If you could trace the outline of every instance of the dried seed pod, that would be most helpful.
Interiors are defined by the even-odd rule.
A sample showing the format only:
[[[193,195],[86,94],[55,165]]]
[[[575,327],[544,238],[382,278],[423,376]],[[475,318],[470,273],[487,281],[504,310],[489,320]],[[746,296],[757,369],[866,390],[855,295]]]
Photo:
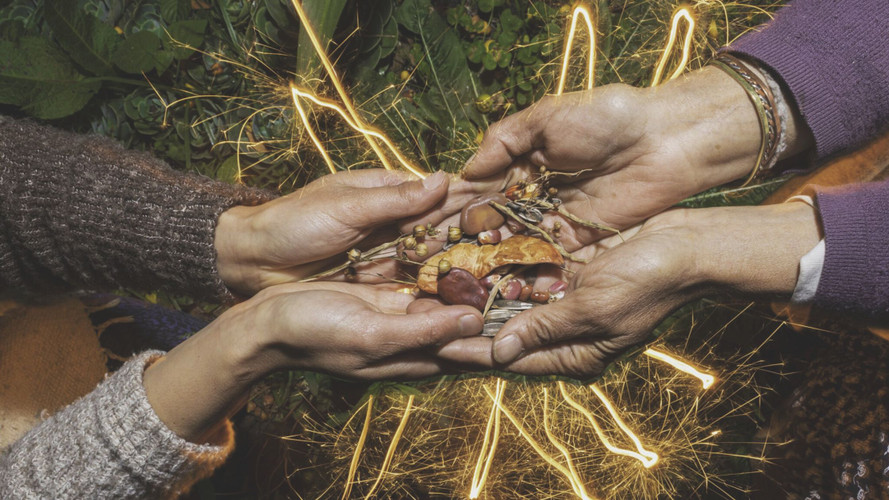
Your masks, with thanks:
[[[493,229],[495,230],[484,231],[478,234],[478,242],[483,245],[492,244],[496,244],[500,242],[502,237],[500,230]]]
[[[562,222],[560,221],[554,221],[553,226],[553,230],[556,231],[560,231],[562,227]]]
[[[529,300],[533,292],[533,288],[532,285],[523,285],[520,291],[519,300],[525,302]]]
[[[443,276],[438,280],[437,285],[438,294],[448,303],[454,305],[468,305],[483,311],[489,297],[489,293],[473,275],[466,270],[455,267],[451,269],[449,273]]]
[[[547,194],[552,197],[556,196],[558,193],[558,189],[555,187],[549,187],[547,190]]]
[[[536,291],[531,294],[530,299],[533,302],[541,303],[543,304],[549,302],[549,293]]]
[[[439,275],[443,275],[446,274],[450,271],[452,267],[450,261],[443,259],[439,261],[438,268]]]
[[[416,225],[413,229],[413,236],[418,239],[424,238],[427,234],[427,227],[423,225]]]
[[[509,300],[517,300],[520,296],[522,288],[521,282],[515,279],[511,279],[504,284],[500,288],[500,295],[502,299]]]
[[[447,238],[448,242],[455,243],[460,241],[463,237],[463,233],[459,226],[449,226],[448,231],[448,236]]]
[[[429,251],[428,246],[424,243],[419,243],[414,250],[415,254],[419,257],[424,257],[428,255]]]
[[[362,255],[360,250],[354,248],[350,250],[349,250],[347,254],[348,261],[353,263],[357,262],[361,259],[361,255]]]
[[[539,168],[539,172],[541,175],[545,175],[547,173],[547,169],[545,165],[541,165]]]
[[[407,236],[402,242],[404,248],[408,250],[412,250],[416,248],[418,244],[416,238],[412,236]]]

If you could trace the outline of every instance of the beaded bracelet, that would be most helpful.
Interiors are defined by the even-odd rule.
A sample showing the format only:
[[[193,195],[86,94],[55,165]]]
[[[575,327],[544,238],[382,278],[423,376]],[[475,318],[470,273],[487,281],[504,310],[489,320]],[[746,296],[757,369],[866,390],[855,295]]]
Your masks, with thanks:
[[[767,166],[771,165],[778,148],[782,125],[779,115],[776,110],[776,101],[771,89],[752,71],[738,58],[726,53],[721,53],[710,63],[726,72],[744,88],[756,109],[759,119],[762,136],[761,146],[753,169],[742,186],[746,186],[765,171]]]

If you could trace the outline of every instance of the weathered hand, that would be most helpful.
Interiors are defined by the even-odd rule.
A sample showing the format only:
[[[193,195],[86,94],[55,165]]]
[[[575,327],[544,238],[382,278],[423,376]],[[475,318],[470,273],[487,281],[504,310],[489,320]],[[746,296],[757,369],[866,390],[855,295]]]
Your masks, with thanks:
[[[620,84],[610,85],[588,91],[547,97],[531,107],[492,126],[474,158],[468,162],[463,174],[472,181],[501,180],[500,190],[520,178],[525,178],[542,165],[553,171],[582,174],[575,178],[562,178],[566,186],[559,195],[568,211],[581,218],[620,229],[629,227],[702,190],[743,177],[753,168],[760,145],[761,137],[756,113],[743,89],[721,70],[708,67],[654,88],[639,89]],[[579,244],[588,244],[608,234],[563,222],[565,228],[575,228]],[[786,155],[804,146],[797,140],[796,121],[787,124],[790,137],[799,144],[792,144]]]
[[[813,248],[820,238],[817,218],[812,208],[802,202],[773,206],[678,210],[667,212],[625,232],[626,243],[613,236],[578,253],[593,260],[577,271],[563,300],[522,312],[506,324],[494,340],[479,338],[458,340],[445,347],[440,354],[446,358],[529,374],[559,374],[584,378],[601,372],[610,360],[628,348],[642,341],[660,321],[681,305],[709,293],[726,292],[790,296],[795,285],[800,257]]]
[[[448,364],[437,357],[437,350],[450,341],[479,333],[483,324],[479,311],[466,306],[443,306],[380,286],[325,282],[288,284],[267,288],[250,299],[231,308],[207,327],[174,349],[145,372],[144,383],[149,400],[160,418],[173,430],[187,439],[198,439],[239,405],[251,385],[269,373],[284,369],[320,371],[344,377],[365,379],[418,378],[439,374]]]
[[[257,207],[234,207],[220,216],[216,234],[217,261],[220,276],[232,290],[249,296],[268,286],[300,280],[332,264],[328,259],[337,255],[342,261],[346,251],[366,241],[382,238],[394,239],[398,230],[394,223],[398,220],[431,210],[448,192],[448,176],[439,173],[420,181],[410,174],[383,170],[362,170],[326,176],[289,195]]]

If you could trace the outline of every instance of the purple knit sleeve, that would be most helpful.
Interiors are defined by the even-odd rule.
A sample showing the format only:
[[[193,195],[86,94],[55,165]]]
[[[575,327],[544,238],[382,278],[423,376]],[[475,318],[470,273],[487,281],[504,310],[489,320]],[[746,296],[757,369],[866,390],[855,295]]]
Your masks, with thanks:
[[[889,125],[889,45],[885,42],[889,31],[889,0],[857,0],[853,2],[834,0],[794,0],[777,14],[774,20],[761,29],[743,36],[729,47],[730,51],[751,57],[763,63],[782,80],[792,95],[805,121],[815,136],[817,157],[821,159],[857,145],[876,136]]]
[[[852,185],[835,188],[818,189],[817,200],[825,237],[826,251],[824,264],[814,301],[816,307],[868,318],[889,319],[889,216],[889,180],[875,183]]]

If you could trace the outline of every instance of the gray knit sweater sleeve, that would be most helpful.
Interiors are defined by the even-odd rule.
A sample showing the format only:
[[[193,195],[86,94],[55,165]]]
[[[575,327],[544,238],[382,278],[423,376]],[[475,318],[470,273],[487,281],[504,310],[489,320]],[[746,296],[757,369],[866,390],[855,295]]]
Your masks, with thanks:
[[[214,231],[219,214],[233,205],[255,205],[274,197],[268,193],[178,172],[148,154],[126,150],[116,143],[103,137],[73,134],[30,122],[0,117],[0,290],[53,291],[81,288],[137,287],[144,290],[165,289],[202,298],[225,297],[228,292],[216,272]]]
[[[233,434],[229,421],[219,433],[215,445],[190,443],[177,436],[160,421],[147,400],[142,383],[143,369],[163,353],[147,352],[128,362],[116,373],[107,379],[94,391],[43,422],[10,447],[0,458],[0,499],[94,499],[171,498],[185,491],[196,481],[207,476],[224,461],[234,446]]]

